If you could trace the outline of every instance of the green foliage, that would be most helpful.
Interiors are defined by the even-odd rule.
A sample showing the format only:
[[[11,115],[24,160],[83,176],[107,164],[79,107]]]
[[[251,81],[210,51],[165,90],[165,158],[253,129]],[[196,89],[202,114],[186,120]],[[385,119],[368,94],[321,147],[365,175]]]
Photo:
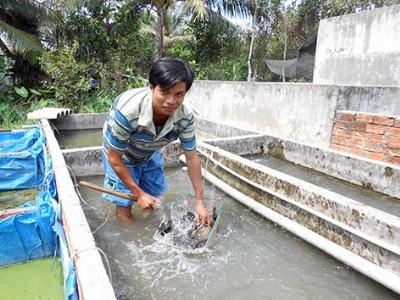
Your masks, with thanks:
[[[19,87],[21,88],[15,87],[14,86],[14,91],[20,96],[25,99],[27,98],[29,93],[27,89],[24,87]]]
[[[245,58],[228,58],[226,59],[222,59],[219,61],[202,66],[200,70],[199,75],[196,79],[205,80],[211,80],[234,81],[241,81],[246,80],[247,72],[247,62]]]
[[[72,46],[74,47],[64,47],[55,52],[48,52],[46,56],[41,61],[43,70],[50,76],[50,80],[44,82],[44,84],[47,88],[52,90],[54,98],[59,105],[71,108],[75,111],[79,111],[82,106],[84,106],[86,97],[91,91],[91,81],[98,73],[100,66],[93,62],[91,63],[80,63],[75,58],[75,52],[77,45]]]
[[[12,60],[0,56],[0,128],[9,128],[13,127],[13,124],[17,123],[20,118],[20,111],[15,104],[16,100],[18,96],[10,84],[11,79],[11,75],[10,68],[12,64]]]
[[[36,108],[39,108],[40,103],[44,108],[48,103],[43,103],[41,99],[43,95],[42,91],[27,88],[23,86],[11,86],[11,74],[10,69],[13,62],[6,58],[0,56],[0,128],[14,128],[26,123],[26,114]]]
[[[150,68],[153,61],[154,41],[150,36],[139,34],[140,22],[146,19],[146,16],[139,16],[128,10],[122,10],[115,13],[116,22],[113,35],[114,45],[112,52],[112,57],[109,63],[111,69],[130,74],[141,74],[145,77]]]
[[[195,38],[195,42],[186,47],[191,47],[192,59],[188,59],[192,64],[197,75],[197,79],[204,80],[245,80],[247,75],[247,48],[243,42],[243,33],[239,28],[232,26],[224,26],[220,27],[217,23],[212,22],[212,20],[206,20],[202,22],[195,20],[188,24]]]
[[[166,56],[175,57],[179,57],[189,62],[195,60],[195,53],[193,48],[188,45],[188,43],[173,43],[172,46],[167,49],[166,48],[165,54]]]
[[[43,33],[46,33],[46,42],[41,44],[49,48],[40,61],[40,65],[44,75],[34,68],[27,68],[28,64],[20,57],[11,55],[14,61],[9,61],[0,56],[0,126],[11,127],[23,123],[26,119],[27,112],[47,106],[72,108],[76,112],[101,112],[108,111],[111,104],[117,95],[126,89],[144,86],[153,60],[155,44],[153,35],[140,31],[141,24],[147,24],[154,28],[156,16],[150,12],[149,1],[110,1],[87,0],[75,1],[76,7],[68,10],[61,10],[67,4],[57,1],[53,2],[53,11],[59,11],[65,18],[65,23],[48,20],[46,28],[40,27],[39,14],[29,15],[28,23],[22,22],[21,18],[7,18],[0,25],[14,41],[24,40],[19,31],[9,29],[9,25],[32,34],[43,41]],[[282,59],[285,47],[285,32],[287,32],[287,60],[296,57],[299,46],[317,30],[320,19],[393,4],[399,4],[400,0],[303,0],[292,2],[288,7],[283,0],[259,0],[257,8],[254,1],[206,1],[205,5],[213,12],[201,19],[189,14],[196,11],[196,7],[181,11],[178,6],[170,6],[169,13],[165,18],[165,55],[182,58],[190,63],[198,80],[247,80],[247,59],[249,52],[251,33],[248,29],[233,26],[219,15],[221,11],[229,11],[230,15],[243,16],[238,9],[239,2],[246,6],[246,12],[256,17],[255,22],[256,28],[251,63],[253,76],[256,80],[271,81],[280,81],[281,77],[270,72],[266,64],[266,59]],[[20,11],[34,11],[15,4],[24,2],[46,9],[37,1],[18,1],[8,0],[4,3],[12,3],[14,8]],[[291,79],[292,82],[304,82],[303,78]],[[4,13],[4,6],[0,5],[0,13]],[[12,63],[15,74],[10,73]],[[169,5],[178,1],[168,1]]]
[[[74,54],[77,60],[84,62],[95,60],[101,62],[105,62],[109,60],[110,56],[110,51],[112,42],[106,31],[106,28],[101,20],[92,17],[80,10],[74,13],[70,16],[66,25],[67,40],[78,41],[77,45],[74,46],[75,53]]]
[[[93,59],[88,62],[79,62],[74,55],[77,46],[76,44],[72,47],[64,47],[55,52],[49,52],[46,57],[42,60],[42,66],[51,79],[43,83],[52,92],[51,97],[53,97],[58,106],[68,107],[77,112],[103,112],[108,110],[117,94],[126,89],[144,85],[144,79],[132,72],[129,68],[125,69],[126,73],[122,73],[109,70],[107,66],[97,62]]]
[[[3,56],[0,56],[0,87],[2,87],[10,84],[12,80],[12,72],[10,71],[12,63],[11,59],[8,58]]]

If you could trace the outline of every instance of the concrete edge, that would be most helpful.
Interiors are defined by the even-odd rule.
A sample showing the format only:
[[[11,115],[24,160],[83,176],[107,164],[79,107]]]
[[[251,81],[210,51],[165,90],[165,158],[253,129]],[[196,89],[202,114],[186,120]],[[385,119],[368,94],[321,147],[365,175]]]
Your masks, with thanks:
[[[253,135],[200,141],[225,150],[238,155],[246,155],[251,154],[264,153],[322,173],[363,187],[396,198],[400,198],[400,167],[396,165],[366,158],[352,154],[331,149],[318,147],[304,143],[263,134],[255,134]]]
[[[231,153],[224,150],[213,147],[206,144],[200,145],[207,151],[209,156],[212,157],[214,153],[218,153],[224,158],[251,169],[250,171],[256,179],[254,182],[263,187],[270,181],[263,178],[258,178],[256,173],[259,172],[277,180],[276,184],[279,188],[274,189],[275,196],[288,198],[285,192],[281,190],[286,188],[281,186],[283,182],[291,187],[296,187],[296,195],[300,197],[310,197],[333,204],[335,209],[342,207],[342,213],[347,212],[348,217],[347,226],[354,228],[352,229],[360,230],[371,237],[370,240],[380,244],[387,243],[385,247],[390,248],[392,252],[400,254],[399,242],[396,236],[400,236],[400,217],[395,216],[374,208],[367,206],[352,199],[343,196],[302,180],[262,165],[256,163]],[[326,215],[330,211],[326,211],[327,208],[322,206],[319,210],[319,212]],[[350,221],[355,217],[353,212],[358,212],[358,222]],[[218,158],[217,160],[224,166],[224,161]],[[368,219],[362,222],[360,220],[365,218]],[[272,193],[269,189],[267,193]],[[307,205],[306,202],[301,204]]]
[[[53,164],[53,168],[57,189],[58,200],[62,208],[62,220],[70,254],[70,258],[74,259],[76,269],[79,295],[81,299],[89,300],[108,299],[116,299],[113,288],[107,274],[93,236],[82,209],[63,156],[48,120],[40,120],[45,134],[47,147]]]

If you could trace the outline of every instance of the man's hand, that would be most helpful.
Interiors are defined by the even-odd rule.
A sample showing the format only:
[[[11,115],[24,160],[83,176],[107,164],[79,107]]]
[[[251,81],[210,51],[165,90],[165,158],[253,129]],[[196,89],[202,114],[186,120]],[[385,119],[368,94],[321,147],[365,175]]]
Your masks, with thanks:
[[[144,209],[150,209],[152,210],[160,208],[160,203],[159,199],[148,194],[144,192],[143,192],[139,194],[137,200],[137,204]]]
[[[204,224],[211,226],[213,225],[213,219],[204,201],[205,200],[196,200],[196,218],[197,224],[201,225]]]

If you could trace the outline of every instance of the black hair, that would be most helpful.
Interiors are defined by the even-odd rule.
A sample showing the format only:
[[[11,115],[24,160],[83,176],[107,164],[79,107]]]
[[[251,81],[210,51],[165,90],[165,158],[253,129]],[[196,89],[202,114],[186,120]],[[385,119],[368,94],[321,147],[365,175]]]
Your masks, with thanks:
[[[149,82],[154,86],[159,85],[163,89],[167,90],[182,81],[186,83],[186,91],[188,91],[191,87],[195,76],[193,72],[187,62],[179,58],[164,57],[154,62],[149,74]]]

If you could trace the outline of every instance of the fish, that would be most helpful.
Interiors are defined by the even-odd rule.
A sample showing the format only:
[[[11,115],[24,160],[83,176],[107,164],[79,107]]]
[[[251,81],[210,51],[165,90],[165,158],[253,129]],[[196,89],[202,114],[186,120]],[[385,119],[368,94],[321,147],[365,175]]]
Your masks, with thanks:
[[[192,211],[188,211],[178,218],[176,226],[173,224],[171,216],[171,207],[164,207],[163,218],[158,228],[158,232],[164,239],[168,238],[169,243],[179,247],[192,249],[196,249],[204,247],[210,235],[213,226],[209,226],[208,224],[197,224],[195,219],[195,215]],[[213,219],[215,223],[218,215],[216,206],[213,209]]]
[[[166,206],[164,207],[163,218],[158,229],[161,235],[163,236],[171,232],[173,228],[173,225],[171,215],[171,210],[170,206]]]

